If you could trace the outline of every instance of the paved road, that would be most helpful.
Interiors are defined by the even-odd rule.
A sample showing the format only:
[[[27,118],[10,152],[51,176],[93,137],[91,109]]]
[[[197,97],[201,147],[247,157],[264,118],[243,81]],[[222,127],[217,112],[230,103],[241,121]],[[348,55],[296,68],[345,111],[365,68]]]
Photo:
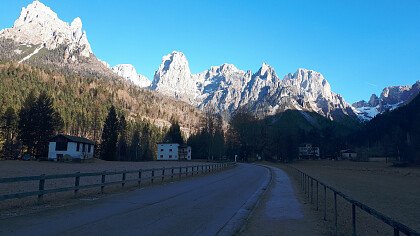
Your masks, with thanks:
[[[143,189],[136,190],[128,193],[113,195],[91,202],[84,202],[78,205],[51,210],[35,214],[12,218],[0,221],[0,235],[7,235],[216,235],[269,176],[269,171],[263,167],[252,165],[240,164],[235,168],[215,174]]]

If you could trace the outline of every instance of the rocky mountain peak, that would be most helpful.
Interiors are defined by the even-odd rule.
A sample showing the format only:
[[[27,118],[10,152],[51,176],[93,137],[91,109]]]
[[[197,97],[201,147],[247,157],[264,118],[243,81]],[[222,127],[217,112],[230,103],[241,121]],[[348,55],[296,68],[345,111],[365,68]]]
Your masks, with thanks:
[[[19,44],[32,45],[36,45],[40,49],[45,47],[50,50],[56,49],[61,46],[65,46],[65,59],[69,58],[73,61],[77,60],[77,56],[89,57],[93,54],[85,32],[82,29],[82,21],[78,17],[69,24],[59,19],[56,13],[39,1],[34,1],[34,2],[23,8],[19,17],[15,22],[12,28],[5,29],[0,32],[0,37],[11,39]]]
[[[165,56],[164,56],[158,70],[155,73],[151,88],[162,93],[163,94],[174,97],[181,100],[193,103],[197,95],[197,86],[193,77],[190,71],[188,61],[186,57],[182,52],[175,51]]]
[[[370,98],[368,103],[370,106],[375,107],[379,104],[379,99],[376,94],[372,94]]]
[[[151,84],[150,80],[146,77],[140,74],[138,74],[134,66],[130,64],[121,64],[115,66],[111,68],[113,72],[119,76],[123,77],[125,79],[130,81],[136,85],[140,87],[149,87]]]

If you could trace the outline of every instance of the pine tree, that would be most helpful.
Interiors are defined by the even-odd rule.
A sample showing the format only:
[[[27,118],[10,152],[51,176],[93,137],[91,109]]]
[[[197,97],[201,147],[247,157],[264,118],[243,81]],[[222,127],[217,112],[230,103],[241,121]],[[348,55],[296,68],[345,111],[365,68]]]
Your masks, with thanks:
[[[15,158],[17,153],[15,146],[15,140],[17,131],[18,119],[14,109],[12,107],[8,107],[6,111],[1,118],[0,123],[1,131],[3,137],[5,141],[2,151],[2,155],[3,157],[8,159]]]
[[[34,108],[36,103],[36,99],[35,95],[32,91],[27,97],[23,104],[23,105],[19,113],[19,117],[18,128],[19,132],[18,133],[19,140],[21,141],[25,151],[32,155],[34,151],[36,139],[35,134],[35,128],[33,125],[35,116],[34,115]]]
[[[116,161],[117,143],[118,139],[119,123],[114,105],[109,110],[108,115],[104,124],[101,141],[101,149],[100,158],[104,160],[112,161]]]
[[[122,161],[127,161],[127,123],[124,115],[121,115],[120,119],[119,120],[119,130],[118,149],[118,159]]]
[[[60,115],[54,108],[52,99],[43,91],[39,96],[32,110],[35,111],[31,113],[35,116],[32,123],[34,130],[35,143],[36,145],[34,150],[36,157],[46,157],[48,154],[48,147],[50,139],[59,132],[60,132],[63,127],[63,123],[62,119]]]
[[[181,145],[185,143],[182,136],[179,123],[177,121],[173,120],[170,128],[166,135],[165,140],[165,141],[173,143],[177,143]]]

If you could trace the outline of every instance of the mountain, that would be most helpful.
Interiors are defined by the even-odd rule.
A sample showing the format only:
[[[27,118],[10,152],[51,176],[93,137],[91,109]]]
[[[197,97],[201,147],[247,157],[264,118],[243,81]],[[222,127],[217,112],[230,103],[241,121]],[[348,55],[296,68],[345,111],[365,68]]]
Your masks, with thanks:
[[[145,76],[140,74],[137,74],[137,72],[133,65],[129,64],[120,64],[111,68],[113,72],[129,81],[130,81],[134,84],[142,88],[148,87],[151,85],[151,81]]]
[[[401,106],[406,104],[416,97],[420,92],[420,81],[417,81],[416,83],[410,86],[393,86],[384,88],[379,98],[376,94],[373,94],[368,102],[363,100],[355,103],[353,105],[357,110],[358,115],[361,119],[366,121],[372,119],[377,115],[389,110],[393,110]]]
[[[39,92],[45,89],[55,100],[56,104],[60,105],[60,111],[71,126],[79,124],[78,120],[84,116],[93,117],[94,110],[99,110],[102,116],[111,104],[115,104],[120,111],[125,111],[128,119],[133,120],[147,120],[159,127],[169,126],[172,119],[178,120],[186,134],[191,133],[198,129],[202,113],[191,105],[165,97],[155,92],[141,88],[148,87],[151,83],[146,77],[139,75],[132,65],[122,64],[111,68],[108,63],[98,59],[93,52],[86,33],[83,29],[81,19],[77,17],[70,24],[60,20],[56,13],[39,1],[35,1],[22,9],[19,17],[11,28],[0,30],[0,88],[1,92],[0,113],[9,106],[19,109],[20,104],[30,91]]]
[[[272,115],[290,109],[297,110],[312,111],[331,119],[339,119],[345,116],[356,117],[354,110],[341,96],[332,92],[329,84],[320,72],[304,69],[299,69],[293,74],[288,74],[281,80],[272,67],[264,63],[256,73],[242,71],[231,64],[224,64],[220,66],[214,66],[203,72],[196,74],[192,74],[189,68],[188,61],[183,53],[175,51],[163,57],[162,62],[154,77],[151,89],[164,94],[190,103],[202,109],[213,109],[217,112],[228,115],[241,107],[246,106],[261,116]]]
[[[34,2],[23,8],[19,17],[11,28],[4,29],[0,31],[0,61],[12,61],[20,63],[24,63],[47,69],[53,68],[64,73],[74,73],[80,75],[113,78],[123,78],[131,82],[140,87],[146,87],[150,86],[150,82],[144,75],[138,75],[133,66],[128,64],[118,65],[112,68],[107,63],[96,58],[92,50],[85,31],[83,29],[82,20],[78,17],[73,20],[70,24],[61,20],[54,11],[39,1],[35,0]]]

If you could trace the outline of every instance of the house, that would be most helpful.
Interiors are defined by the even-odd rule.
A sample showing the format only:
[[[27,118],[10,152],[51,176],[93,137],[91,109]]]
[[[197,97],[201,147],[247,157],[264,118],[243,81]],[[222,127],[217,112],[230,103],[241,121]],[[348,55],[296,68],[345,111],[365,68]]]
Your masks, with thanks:
[[[303,159],[316,158],[314,157],[319,158],[320,156],[320,151],[319,147],[315,147],[311,145],[313,144],[307,143],[302,146],[298,148],[299,154],[299,159]]]
[[[191,147],[186,145],[181,145],[183,146],[179,146],[179,160],[191,160]]]
[[[347,149],[345,150],[341,150],[340,152],[341,156],[340,154],[341,159],[344,159],[353,160],[357,158],[357,152],[351,149]]]
[[[183,145],[179,145],[178,143],[158,143],[157,161],[158,160],[191,160],[191,147]]]
[[[62,160],[65,158],[70,158],[78,160],[89,159],[93,158],[94,154],[94,147],[95,143],[92,141],[82,137],[73,136],[69,135],[59,134],[51,139],[49,143],[48,159],[58,161]]]

